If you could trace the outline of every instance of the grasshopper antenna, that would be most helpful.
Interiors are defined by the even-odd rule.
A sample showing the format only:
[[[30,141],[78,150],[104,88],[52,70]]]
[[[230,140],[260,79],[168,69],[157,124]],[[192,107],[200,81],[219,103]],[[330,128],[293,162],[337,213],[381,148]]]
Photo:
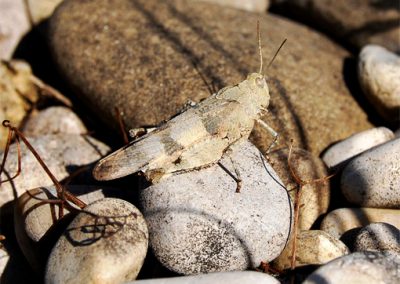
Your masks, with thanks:
[[[281,44],[279,48],[277,50],[273,57],[269,63],[267,67],[267,69],[271,66],[276,57],[281,49],[285,43],[286,43],[287,39],[284,39]]]
[[[262,48],[261,41],[260,28],[260,24],[258,19],[257,24],[257,31],[258,45],[259,49],[260,63],[260,67],[259,74],[262,74],[263,69],[263,65]]]

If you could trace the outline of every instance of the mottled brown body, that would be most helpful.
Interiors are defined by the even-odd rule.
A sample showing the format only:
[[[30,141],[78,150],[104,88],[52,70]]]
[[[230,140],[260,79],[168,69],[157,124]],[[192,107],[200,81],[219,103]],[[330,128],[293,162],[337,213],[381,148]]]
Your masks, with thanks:
[[[268,87],[263,75],[256,73],[248,75],[247,79],[237,85],[221,89],[218,93],[213,95],[167,122],[159,128],[106,157],[97,164],[93,172],[95,178],[99,180],[108,180],[122,177],[137,172],[143,172],[149,181],[156,182],[161,178],[168,174],[197,168],[218,162],[226,150],[233,144],[242,139],[247,139],[256,121],[268,106],[270,97]]]

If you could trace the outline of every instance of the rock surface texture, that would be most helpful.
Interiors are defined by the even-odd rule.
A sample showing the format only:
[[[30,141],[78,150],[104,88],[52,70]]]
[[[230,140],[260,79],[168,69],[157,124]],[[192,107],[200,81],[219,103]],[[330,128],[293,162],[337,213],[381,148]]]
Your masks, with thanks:
[[[175,175],[164,180],[157,184],[145,189],[141,193],[141,201],[145,218],[148,223],[150,235],[150,245],[159,261],[171,270],[184,274],[193,274],[235,270],[244,270],[249,267],[258,267],[262,261],[270,261],[277,257],[286,245],[292,224],[293,215],[290,198],[273,170],[262,157],[261,153],[248,142],[233,147],[232,152],[225,155],[221,162],[227,171],[216,165],[200,170]],[[235,168],[243,179],[240,193],[236,192],[236,183],[230,174],[235,175]]]
[[[400,279],[400,255],[387,252],[383,253],[377,252],[370,252],[359,252],[338,258],[319,268],[306,279],[302,284],[319,284],[324,283],[328,284],[351,283],[399,283]]]
[[[295,11],[294,16],[308,23],[312,26],[327,32],[350,45],[360,49],[367,44],[378,44],[384,46],[393,51],[400,52],[400,44],[398,36],[400,32],[400,28],[399,24],[400,18],[400,12],[397,1],[373,1],[355,0],[351,1],[341,0],[337,1],[327,0],[280,0],[275,2],[282,5],[282,9]]]
[[[344,169],[341,178],[341,188],[343,193],[347,200],[362,207],[387,208],[400,208],[400,143],[400,137],[373,148],[365,152],[351,161]]]
[[[271,59],[284,38],[295,39],[295,43],[286,45],[267,72],[271,98],[268,115],[264,118],[280,135],[280,141],[283,145],[293,137],[297,145],[317,155],[331,143],[349,136],[354,133],[371,127],[365,115],[347,89],[342,77],[343,59],[350,55],[327,38],[303,26],[272,15],[262,15],[200,2],[177,0],[161,2],[153,0],[141,1],[115,0],[102,2],[67,0],[62,3],[52,17],[49,38],[54,57],[62,74],[109,126],[117,128],[118,124],[115,114],[115,106],[124,113],[123,119],[128,129],[148,125],[156,125],[177,113],[188,99],[198,101],[210,95],[212,87],[217,90],[243,81],[249,73],[259,70],[259,62],[256,23],[260,19],[264,60]],[[264,130],[257,127],[253,136],[256,145],[265,151],[273,141],[271,135]],[[320,131],[321,127],[330,131]]]
[[[355,239],[354,247],[355,251],[391,251],[400,254],[400,230],[394,226],[386,223],[373,223],[366,226],[360,230]]]

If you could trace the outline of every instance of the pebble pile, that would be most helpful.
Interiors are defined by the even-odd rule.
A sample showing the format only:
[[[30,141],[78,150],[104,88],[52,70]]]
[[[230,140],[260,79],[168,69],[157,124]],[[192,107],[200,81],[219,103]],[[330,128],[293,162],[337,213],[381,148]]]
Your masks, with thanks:
[[[382,30],[375,23],[399,22],[400,10],[386,1],[358,4],[357,9],[348,1],[311,1],[139,0],[82,1],[78,0],[0,0],[0,9],[8,15],[0,19],[0,122],[6,120],[19,129],[9,140],[7,127],[0,127],[0,150],[7,158],[0,171],[0,279],[2,283],[196,283],[306,283],[325,284],[348,283],[400,283],[400,66],[398,26]],[[218,110],[233,101],[226,102],[198,117],[196,128],[185,120],[186,132],[176,131],[147,147],[144,155],[180,151],[184,141],[197,137],[195,131],[203,128],[210,135],[224,131],[226,142],[236,130],[242,137],[224,150],[218,162],[166,175],[158,168],[146,176],[137,173],[109,181],[98,181],[92,171],[98,161],[127,143],[126,132],[138,133],[138,140],[148,127],[165,128],[164,122],[190,108],[224,87],[238,84],[260,68],[256,21],[260,20],[261,50],[266,66],[284,38],[288,39],[271,66],[260,71],[265,74],[270,97],[268,112],[262,112],[249,138],[243,140],[244,129],[220,129],[225,119]],[[206,146],[188,156],[198,161],[216,153],[211,150],[218,141],[194,141]],[[278,143],[270,149],[273,140],[264,123],[279,133]],[[30,47],[31,38],[48,47],[49,52]],[[306,22],[309,26],[290,20],[289,9],[297,9],[297,20]],[[325,33],[316,32],[312,27],[325,26]],[[163,157],[152,157],[162,165]],[[202,128],[205,120],[214,122]]]

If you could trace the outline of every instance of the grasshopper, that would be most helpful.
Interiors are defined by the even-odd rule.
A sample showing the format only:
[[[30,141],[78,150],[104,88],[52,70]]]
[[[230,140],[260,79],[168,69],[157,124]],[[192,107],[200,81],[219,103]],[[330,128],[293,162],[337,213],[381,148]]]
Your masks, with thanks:
[[[274,142],[270,147],[276,142],[278,134],[260,118],[267,109],[270,99],[268,86],[262,71],[262,53],[259,24],[257,25],[260,61],[260,69],[258,73],[249,74],[245,80],[236,85],[224,88],[199,103],[176,116],[155,130],[143,136],[99,161],[92,173],[97,180],[109,180],[122,177],[139,171],[144,174],[146,179],[154,183],[174,173],[188,171],[212,165],[219,162],[225,152],[229,150],[232,145],[248,138],[255,124],[258,123],[274,136]],[[269,65],[270,65],[286,40],[282,43]],[[237,179],[231,175],[238,183],[238,188],[240,178],[237,172]]]

